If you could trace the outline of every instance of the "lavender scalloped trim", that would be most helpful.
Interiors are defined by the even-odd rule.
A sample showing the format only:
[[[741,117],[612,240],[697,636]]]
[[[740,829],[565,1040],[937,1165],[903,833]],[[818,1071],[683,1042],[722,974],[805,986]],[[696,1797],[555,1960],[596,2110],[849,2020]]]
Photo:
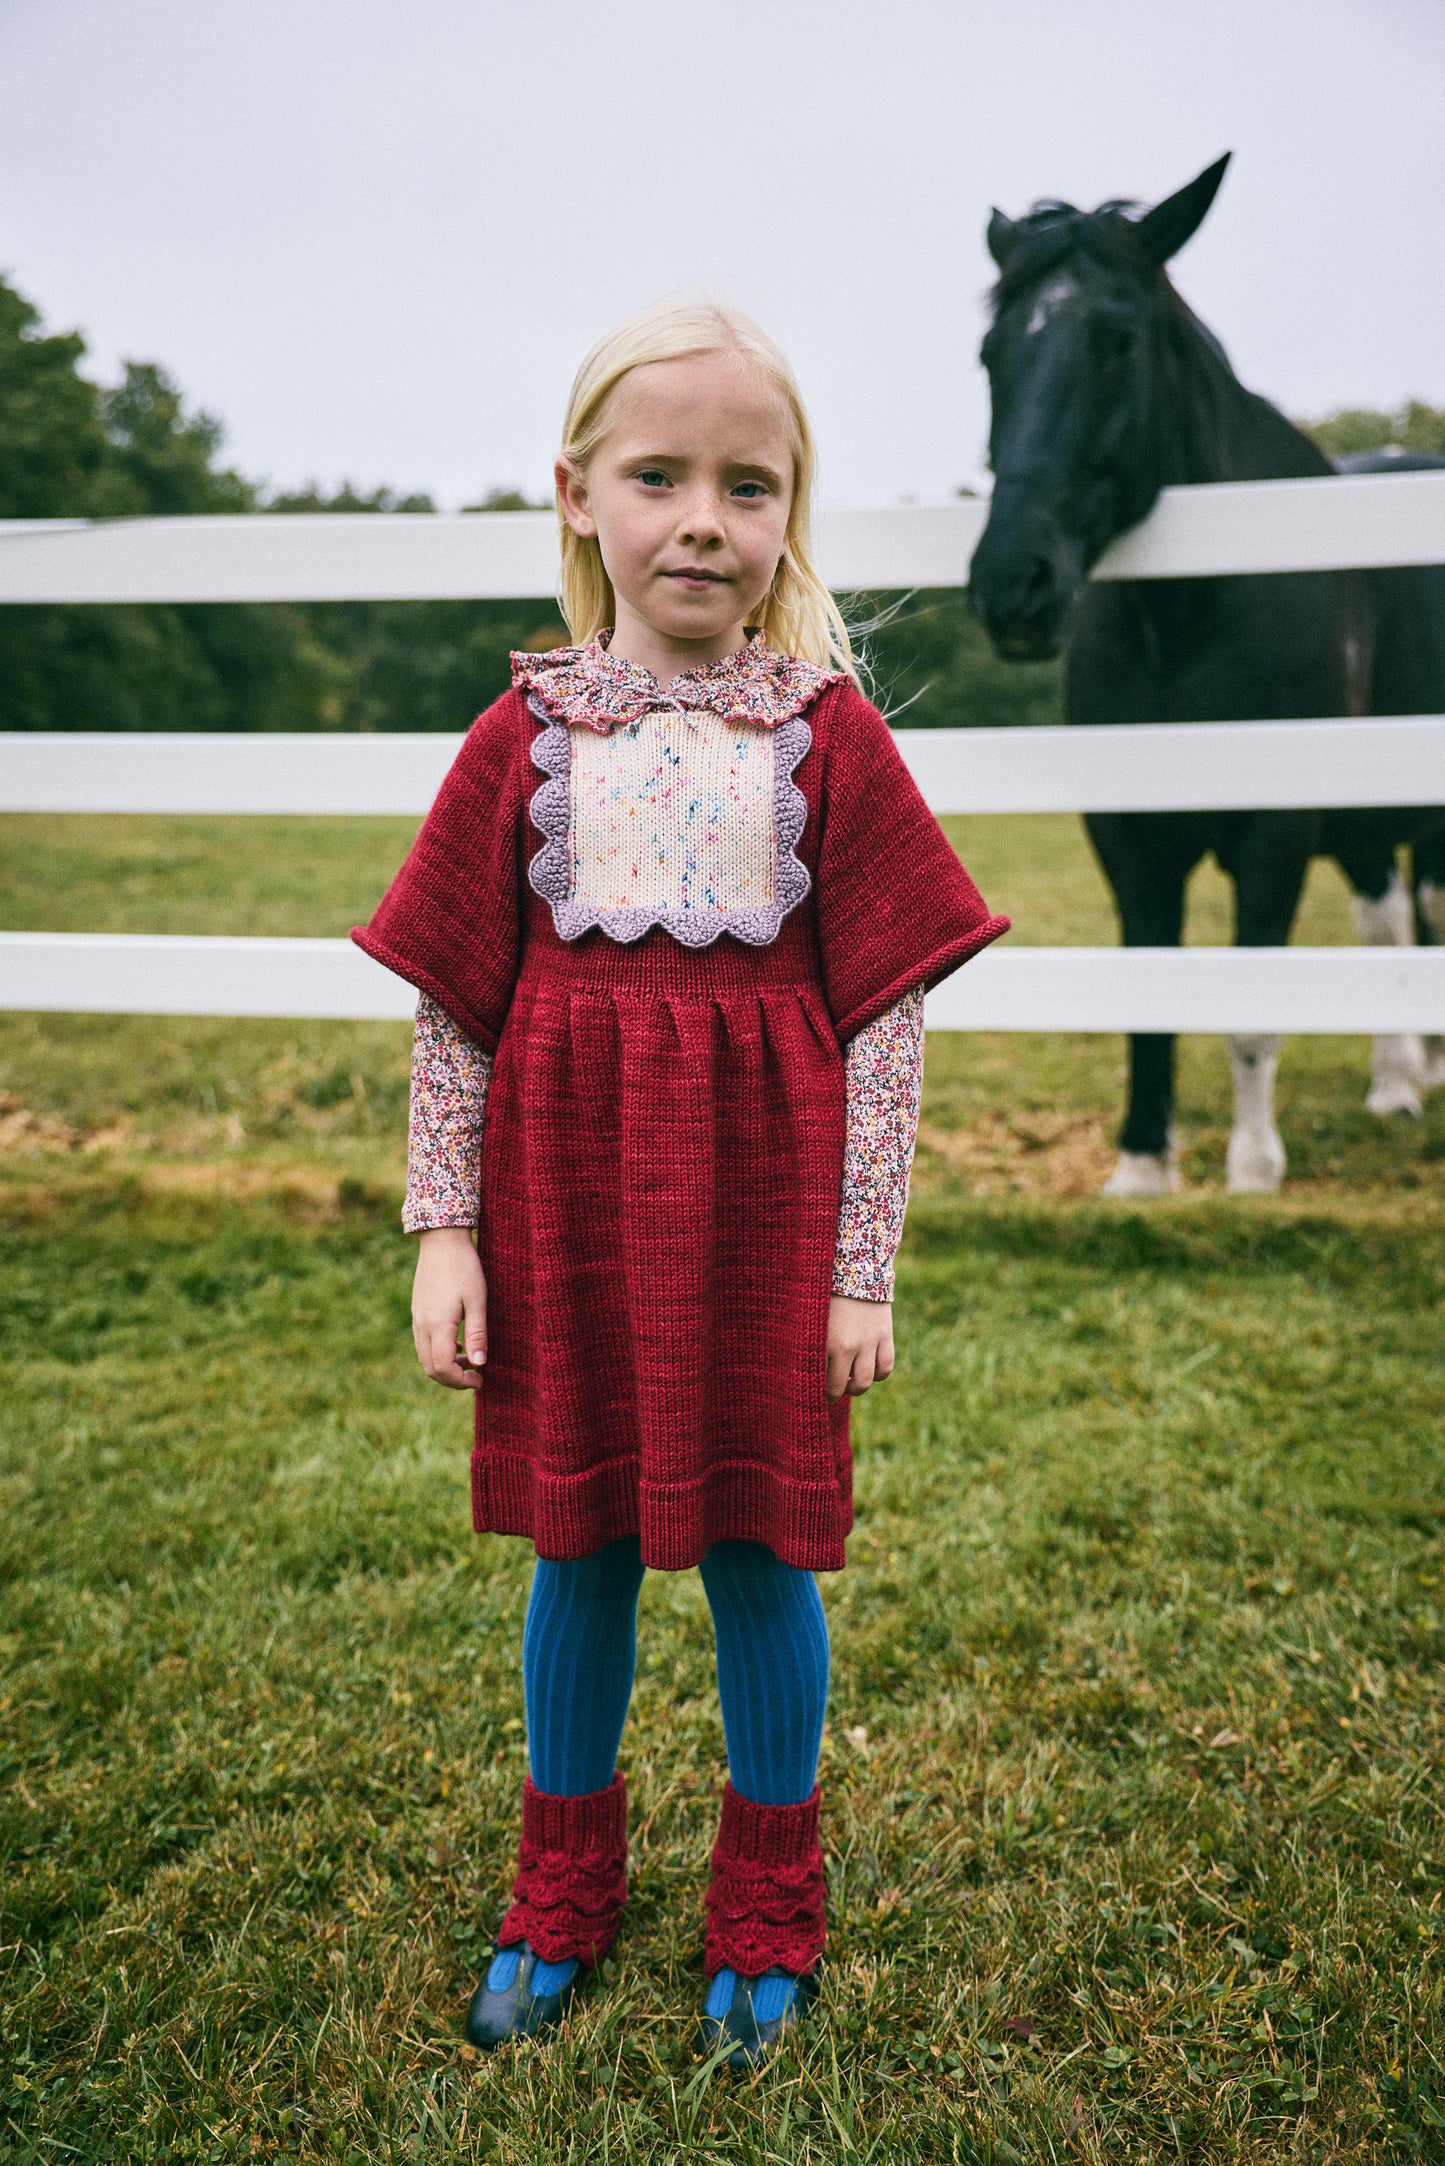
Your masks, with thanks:
[[[529,709],[543,724],[530,747],[533,764],[548,777],[529,801],[532,822],[547,840],[529,865],[529,881],[535,892],[550,904],[558,937],[571,942],[595,926],[620,944],[632,943],[659,924],[685,947],[704,948],[726,932],[752,946],[769,945],[777,936],[783,920],[810,892],[812,878],[795,853],[806,822],[806,799],[792,777],[813,742],[810,724],[797,716],[774,731],[774,816],[777,853],[774,901],[768,905],[734,911],[713,909],[661,912],[642,907],[604,912],[571,899],[570,804],[571,737],[567,725],[553,720],[534,694],[528,698]]]

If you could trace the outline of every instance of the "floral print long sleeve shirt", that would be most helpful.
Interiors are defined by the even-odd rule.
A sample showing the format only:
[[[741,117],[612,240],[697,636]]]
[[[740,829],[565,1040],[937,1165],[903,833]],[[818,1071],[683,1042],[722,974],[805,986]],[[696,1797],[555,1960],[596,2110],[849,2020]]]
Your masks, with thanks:
[[[920,1106],[923,1060],[923,996],[921,990],[910,993],[852,1039],[845,1051],[846,1140],[833,1285],[834,1294],[878,1302],[892,1299],[895,1255],[901,1238]],[[492,1058],[466,1037],[436,1002],[423,992],[418,1001],[412,1066],[407,1190],[402,1221],[407,1231],[477,1224],[480,1205],[480,1163]]]

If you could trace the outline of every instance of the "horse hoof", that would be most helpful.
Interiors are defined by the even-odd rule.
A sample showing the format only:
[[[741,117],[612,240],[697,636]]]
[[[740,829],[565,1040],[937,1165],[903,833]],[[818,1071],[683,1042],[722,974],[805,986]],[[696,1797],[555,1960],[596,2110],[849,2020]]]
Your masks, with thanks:
[[[1122,1150],[1115,1171],[1104,1186],[1103,1194],[1113,1197],[1156,1198],[1177,1192],[1181,1186],[1181,1179],[1176,1161],[1171,1153],[1139,1153]]]
[[[1286,1155],[1282,1140],[1276,1130],[1261,1136],[1236,1134],[1231,1137],[1227,1153],[1227,1189],[1230,1194],[1276,1193],[1282,1184],[1286,1165]]]
[[[1380,1117],[1402,1114],[1418,1119],[1423,1114],[1423,1098],[1431,1054],[1439,1051],[1421,1036],[1413,1034],[1387,1034],[1376,1037],[1371,1064],[1371,1083],[1366,1102],[1368,1110]]]
[[[1367,1097],[1367,1109],[1377,1116],[1384,1117],[1400,1114],[1419,1119],[1424,1111],[1421,1090],[1411,1078],[1403,1076],[1390,1076],[1381,1079],[1373,1085]]]

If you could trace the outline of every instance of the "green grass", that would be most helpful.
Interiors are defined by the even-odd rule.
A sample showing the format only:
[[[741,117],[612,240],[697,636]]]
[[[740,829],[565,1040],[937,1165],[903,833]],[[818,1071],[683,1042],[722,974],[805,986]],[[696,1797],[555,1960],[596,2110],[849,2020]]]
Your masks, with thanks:
[[[0,2152],[25,2160],[681,2161],[1327,2161],[1445,2158],[1445,1836],[1439,1804],[1444,1586],[1445,1114],[1386,1129],[1361,1112],[1366,1051],[1354,1040],[1293,1043],[1281,1094],[1297,1179],[1277,1201],[1218,1194],[1226,1088],[1218,1046],[1190,1040],[1181,1076],[1193,1193],[1147,1210],[1061,1194],[1047,1122],[1101,1147],[1116,1111],[1120,1048],[1108,1039],[933,1041],[922,1155],[899,1285],[900,1373],[857,1410],[858,1524],[847,1573],[825,1580],[836,1664],[824,1769],[832,1938],[821,2022],[754,2085],[703,2080],[692,2057],[705,1875],[723,1762],[706,1613],[695,1575],[649,1579],[625,1763],[633,1800],[633,1895],[623,1940],[559,2042],[481,2062],[459,2048],[459,2019],[508,1886],[524,1757],[518,1651],[530,1553],[466,1531],[467,1407],[419,1378],[406,1334],[410,1246],[397,1231],[407,1034],[397,1027],[0,1017],[0,1522]],[[365,912],[405,841],[404,824],[226,822],[10,822],[0,825],[9,924],[336,932]],[[1108,938],[1104,894],[1067,822],[971,823],[965,851],[1027,938]],[[1309,908],[1343,933],[1338,894],[1320,881]],[[1200,933],[1220,898],[1206,879],[1194,897]]]

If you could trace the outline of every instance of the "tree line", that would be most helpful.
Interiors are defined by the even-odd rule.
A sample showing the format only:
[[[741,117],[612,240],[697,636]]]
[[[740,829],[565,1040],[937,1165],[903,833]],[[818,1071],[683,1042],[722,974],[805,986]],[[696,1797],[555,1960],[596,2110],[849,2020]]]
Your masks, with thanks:
[[[310,732],[459,730],[509,683],[509,651],[550,647],[567,637],[556,607],[546,600],[0,607],[0,729]],[[85,345],[79,334],[47,332],[33,303],[0,278],[0,518],[98,518],[209,513],[434,511],[431,496],[351,488],[269,494],[223,461],[221,423],[191,406],[165,369],[155,362],[126,362],[119,383],[99,384],[84,371]],[[1025,724],[1059,719],[1058,664],[1003,665],[994,658],[960,591],[851,597],[881,704],[914,727]],[[1309,426],[1334,455],[1397,442],[1409,448],[1445,451],[1445,411],[1414,402],[1395,413],[1349,408]],[[517,490],[492,490],[472,511],[527,509]]]

